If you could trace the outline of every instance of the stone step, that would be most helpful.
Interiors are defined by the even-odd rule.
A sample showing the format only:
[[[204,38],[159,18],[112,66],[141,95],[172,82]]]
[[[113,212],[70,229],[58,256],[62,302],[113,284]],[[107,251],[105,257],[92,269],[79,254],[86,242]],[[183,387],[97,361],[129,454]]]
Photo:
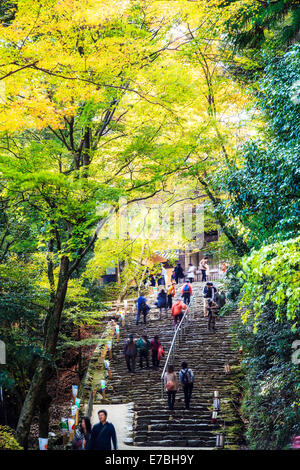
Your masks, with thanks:
[[[211,420],[214,390],[218,390],[220,394],[220,407],[226,409],[229,404],[228,391],[233,383],[233,376],[225,374],[224,365],[229,360],[231,365],[238,363],[238,350],[233,345],[234,334],[229,329],[238,317],[238,313],[234,312],[229,317],[216,317],[216,332],[208,332],[207,327],[207,318],[203,318],[203,300],[202,295],[203,283],[193,283],[195,296],[190,308],[191,317],[177,345],[174,361],[175,371],[179,371],[182,361],[186,360],[195,373],[195,379],[190,411],[185,411],[184,406],[184,395],[180,387],[175,400],[175,413],[170,412],[167,407],[167,396],[165,392],[161,398],[161,376],[174,333],[173,323],[170,310],[166,313],[163,308],[161,320],[158,319],[158,310],[154,305],[155,299],[153,295],[146,295],[148,303],[152,307],[147,319],[147,324],[135,325],[136,316],[134,299],[130,299],[128,311],[126,317],[126,325],[120,329],[121,335],[120,342],[113,347],[113,357],[111,361],[112,379],[108,380],[107,398],[104,402],[98,394],[96,400],[100,403],[123,403],[134,402],[135,418],[133,428],[133,444],[138,446],[155,447],[214,447],[216,439],[215,433],[219,428]],[[122,354],[123,346],[129,335],[133,334],[136,339],[145,332],[151,340],[157,333],[165,351],[165,356],[160,363],[160,369],[140,369],[138,357],[136,363],[136,374],[129,374]],[[228,425],[238,419],[237,415],[226,418]],[[112,310],[120,306],[116,303],[112,303]]]

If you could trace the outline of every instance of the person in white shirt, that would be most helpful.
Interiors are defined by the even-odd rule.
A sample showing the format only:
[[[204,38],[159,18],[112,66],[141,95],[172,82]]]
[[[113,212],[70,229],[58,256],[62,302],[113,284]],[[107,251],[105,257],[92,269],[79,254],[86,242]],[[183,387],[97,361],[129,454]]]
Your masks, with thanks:
[[[168,278],[167,271],[162,264],[161,267],[162,268],[161,271],[162,277],[163,277],[165,282],[164,283],[165,286],[169,285],[168,284]]]
[[[196,267],[192,264],[190,262],[187,273],[187,276],[186,274],[187,280],[188,278],[191,284],[193,282],[195,277]]]
[[[207,280],[207,276],[206,276],[208,268],[208,259],[209,258],[205,257],[200,261],[199,266],[199,270],[201,270],[202,274],[202,282],[206,282]]]

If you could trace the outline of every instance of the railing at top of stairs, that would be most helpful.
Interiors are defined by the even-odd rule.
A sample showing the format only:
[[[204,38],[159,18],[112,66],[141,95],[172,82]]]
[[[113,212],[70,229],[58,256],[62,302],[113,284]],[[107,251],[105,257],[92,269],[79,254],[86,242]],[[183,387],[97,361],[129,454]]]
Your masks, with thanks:
[[[179,346],[179,344],[182,339],[186,329],[190,321],[194,319],[194,312],[191,311],[191,306],[195,298],[195,292],[192,296],[183,316],[175,331],[164,367],[161,377],[161,398],[163,398],[164,388],[164,377],[171,358],[174,363],[176,351]]]

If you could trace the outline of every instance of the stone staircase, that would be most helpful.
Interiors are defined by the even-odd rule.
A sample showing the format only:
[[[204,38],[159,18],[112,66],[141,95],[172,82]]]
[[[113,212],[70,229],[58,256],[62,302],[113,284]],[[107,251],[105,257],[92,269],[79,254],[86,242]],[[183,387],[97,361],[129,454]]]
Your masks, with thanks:
[[[229,362],[231,366],[238,363],[238,350],[232,351],[232,333],[228,330],[237,318],[236,312],[224,318],[216,318],[216,333],[207,330],[207,318],[203,318],[203,302],[202,295],[203,283],[193,283],[194,297],[191,310],[194,314],[177,349],[173,365],[177,373],[181,368],[181,362],[185,360],[194,372],[195,378],[190,410],[185,410],[182,388],[176,393],[175,412],[168,411],[166,392],[161,399],[161,374],[174,333],[173,323],[170,309],[167,315],[163,309],[162,319],[158,321],[158,311],[154,305],[154,295],[147,296],[148,304],[152,307],[148,317],[147,326],[142,323],[135,325],[135,308],[133,300],[128,302],[129,310],[126,319],[126,326],[121,329],[121,338],[119,343],[115,343],[111,363],[112,376],[107,387],[105,400],[98,394],[94,403],[102,403],[112,404],[134,402],[135,415],[131,445],[147,447],[215,447],[216,433],[225,418],[226,424],[226,447],[238,448],[241,443],[241,422],[235,407],[237,390],[234,383],[234,372],[225,375],[225,363]],[[145,332],[151,340],[157,333],[166,353],[158,370],[148,369],[140,369],[138,359],[135,374],[128,373],[122,352],[125,341],[132,332],[136,340]],[[220,395],[221,411],[217,424],[212,424],[213,390],[218,390]]]

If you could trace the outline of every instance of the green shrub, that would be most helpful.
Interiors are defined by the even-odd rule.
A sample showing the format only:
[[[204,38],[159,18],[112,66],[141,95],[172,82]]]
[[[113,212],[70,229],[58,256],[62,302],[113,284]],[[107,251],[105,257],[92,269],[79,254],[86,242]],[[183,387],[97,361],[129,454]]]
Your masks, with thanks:
[[[0,426],[0,450],[23,450],[23,448],[19,445],[14,436],[14,432],[12,429],[7,426]]]

